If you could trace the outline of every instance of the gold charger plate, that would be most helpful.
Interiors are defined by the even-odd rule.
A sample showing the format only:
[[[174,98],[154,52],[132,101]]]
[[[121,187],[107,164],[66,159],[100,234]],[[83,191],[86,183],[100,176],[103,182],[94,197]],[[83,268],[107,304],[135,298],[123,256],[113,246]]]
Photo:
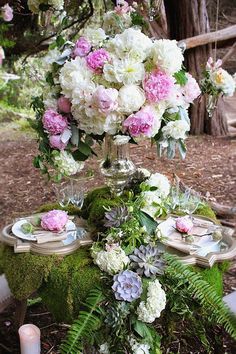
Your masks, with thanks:
[[[14,247],[14,253],[30,252],[36,254],[45,256],[54,254],[61,255],[66,255],[71,254],[81,247],[93,244],[91,233],[88,230],[83,238],[75,240],[68,245],[64,245],[62,241],[54,242],[48,242],[40,244],[32,241],[24,241],[14,236],[11,230],[13,224],[8,224],[10,225],[5,226],[0,234],[0,242],[4,243],[10,246]],[[76,224],[77,227],[82,227],[86,229],[86,225],[84,221],[80,219]]]
[[[232,237],[234,233],[233,229],[227,227],[221,226],[222,234],[222,241],[227,245],[227,249],[223,251],[217,252],[210,252],[205,256],[201,256],[197,254],[188,254],[186,257],[187,252],[183,249],[179,248],[179,244],[176,243],[176,245],[171,241],[168,245],[168,241],[165,241],[166,250],[170,253],[178,255],[182,263],[189,265],[197,265],[203,267],[210,268],[217,262],[222,262],[225,260],[230,260],[236,256],[236,240]],[[197,219],[210,222],[215,225],[220,225],[216,223],[213,219],[199,215],[192,215]],[[176,218],[180,216],[178,215],[171,214],[167,216]],[[162,219],[160,219],[156,221],[166,221]]]

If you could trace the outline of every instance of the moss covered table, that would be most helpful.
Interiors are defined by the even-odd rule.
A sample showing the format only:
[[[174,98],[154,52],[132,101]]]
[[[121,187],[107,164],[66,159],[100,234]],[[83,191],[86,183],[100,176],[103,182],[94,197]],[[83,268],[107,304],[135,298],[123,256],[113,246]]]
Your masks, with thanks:
[[[12,293],[16,300],[21,302],[21,312],[19,315],[19,322],[23,321],[27,298],[31,296],[36,291],[58,322],[62,321],[70,323],[78,315],[81,303],[85,301],[89,291],[96,285],[101,283],[100,271],[98,267],[94,265],[90,255],[88,246],[79,249],[72,254],[64,257],[59,255],[41,256],[28,253],[22,253],[16,254],[11,246],[0,244],[0,274],[5,273],[7,279]],[[104,205],[107,207],[116,205],[116,200],[111,200],[106,188],[102,188],[90,193],[86,199],[85,205],[82,212],[75,208],[68,208],[69,214],[84,216],[84,212],[90,224],[96,223],[98,228],[104,216]],[[222,296],[223,292],[223,274],[228,267],[229,262],[215,264],[211,269],[204,269],[197,267],[192,267],[196,272],[200,272],[204,279],[214,286],[218,294]],[[199,211],[199,213],[207,216],[214,217],[213,213],[208,207]],[[58,205],[52,204],[41,207],[40,212],[60,207]]]

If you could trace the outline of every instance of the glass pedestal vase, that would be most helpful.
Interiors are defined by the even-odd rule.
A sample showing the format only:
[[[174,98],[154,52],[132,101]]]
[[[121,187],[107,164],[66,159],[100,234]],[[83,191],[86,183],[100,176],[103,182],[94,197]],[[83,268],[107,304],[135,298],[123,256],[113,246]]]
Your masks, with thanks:
[[[117,195],[121,195],[126,183],[129,179],[134,173],[136,169],[134,163],[131,161],[130,156],[129,143],[126,137],[121,141],[114,140],[112,135],[106,135],[104,145],[104,160],[101,162],[100,167],[102,175],[105,177],[106,183],[110,188],[112,194]]]

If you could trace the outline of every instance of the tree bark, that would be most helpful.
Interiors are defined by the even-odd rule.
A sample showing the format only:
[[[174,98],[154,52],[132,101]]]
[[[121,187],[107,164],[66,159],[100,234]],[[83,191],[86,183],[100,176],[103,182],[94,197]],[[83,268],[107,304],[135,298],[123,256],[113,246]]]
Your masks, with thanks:
[[[206,0],[165,0],[165,4],[168,23],[170,31],[170,37],[173,39],[181,40],[210,32],[209,20],[206,5]],[[202,97],[190,108],[191,128],[191,133],[195,135],[205,133],[217,135],[227,135],[227,124],[222,109],[216,113],[209,123],[209,118],[206,109],[206,97]],[[185,52],[185,64],[188,70],[198,81],[201,79],[202,71],[211,53],[211,45],[209,44],[190,49]]]

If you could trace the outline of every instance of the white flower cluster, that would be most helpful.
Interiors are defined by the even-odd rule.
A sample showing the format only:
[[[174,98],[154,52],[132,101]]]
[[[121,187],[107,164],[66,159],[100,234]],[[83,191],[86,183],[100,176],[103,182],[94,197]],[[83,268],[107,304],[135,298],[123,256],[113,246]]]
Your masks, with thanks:
[[[146,185],[151,187],[155,187],[158,189],[151,191],[145,191],[141,193],[142,198],[143,196],[144,205],[142,208],[142,210],[153,218],[155,218],[157,214],[161,214],[161,207],[162,199],[167,197],[169,195],[170,191],[170,183],[167,177],[159,173],[155,173],[150,175],[149,179],[144,182],[144,186]]]
[[[160,317],[161,311],[165,308],[166,304],[166,296],[165,292],[162,288],[160,283],[158,279],[155,280],[149,283],[147,294],[147,298],[146,302],[142,301],[141,302],[138,307],[137,311],[138,317],[139,320],[144,322],[147,323],[152,323],[156,318]]]
[[[106,342],[104,343],[101,345],[100,345],[99,349],[99,353],[102,354],[108,354],[110,353],[109,348],[108,342],[107,344]]]
[[[133,354],[147,354],[151,353],[149,352],[150,346],[148,344],[144,343],[140,343],[137,341],[132,337],[128,340],[130,340],[131,349]]]
[[[225,70],[220,67],[216,70],[211,71],[210,74],[210,79],[213,85],[218,89],[222,91],[225,96],[233,96],[236,86],[234,78]]]
[[[184,120],[177,120],[175,121],[171,121],[167,123],[167,124],[162,130],[164,138],[169,139],[167,138],[172,138],[177,140],[180,139],[185,139],[186,137],[186,132],[190,130],[190,125]]]
[[[162,40],[155,41],[155,42],[152,49],[154,63],[162,70],[169,73],[169,74],[173,74],[181,69],[182,63],[184,59],[181,49],[177,46],[177,42],[174,40],[160,39]]]
[[[39,7],[42,4],[44,4],[52,6],[55,10],[59,11],[63,9],[64,5],[64,0],[28,0],[28,6],[30,10],[31,11],[36,14],[38,14],[40,10]]]
[[[106,272],[111,275],[113,275],[119,272],[120,271],[130,262],[129,257],[127,257],[125,253],[120,246],[116,247],[111,249],[107,251],[102,250],[104,251],[94,252],[92,255],[94,259],[94,263],[98,265],[98,266],[102,271]]]
[[[64,150],[62,150],[62,151],[54,156],[54,164],[58,172],[64,175],[68,176],[73,175],[82,170],[84,166],[84,162],[79,161],[79,162],[74,160],[73,156],[71,154]]]

